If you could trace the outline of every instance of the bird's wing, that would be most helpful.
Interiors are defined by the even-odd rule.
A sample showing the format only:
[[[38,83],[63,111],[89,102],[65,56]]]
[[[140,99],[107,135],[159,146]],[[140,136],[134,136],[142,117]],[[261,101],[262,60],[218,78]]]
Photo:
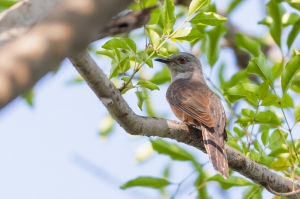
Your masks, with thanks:
[[[216,95],[204,84],[199,81],[195,81],[191,82],[184,79],[178,79],[171,84],[167,92],[167,99],[170,104],[177,109],[200,122],[202,125],[199,127],[201,128],[206,150],[213,165],[216,170],[227,179],[228,177],[228,166],[226,153],[224,145],[224,141],[226,137],[224,130],[225,126],[225,113],[222,105],[220,101]]]
[[[214,127],[214,121],[210,114],[210,98],[213,94],[206,85],[202,84],[199,82],[188,83],[185,79],[178,79],[171,84],[168,89],[166,97],[169,103],[177,109],[188,115],[192,117],[203,124],[208,127]]]

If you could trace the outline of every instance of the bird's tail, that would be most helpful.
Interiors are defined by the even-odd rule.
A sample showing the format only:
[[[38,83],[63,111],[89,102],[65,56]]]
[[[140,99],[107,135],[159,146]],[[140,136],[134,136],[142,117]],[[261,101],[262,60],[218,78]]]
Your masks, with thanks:
[[[216,132],[212,131],[215,129],[211,128],[209,130],[206,126],[201,126],[202,133],[205,147],[211,161],[213,165],[215,170],[218,171],[226,180],[228,177],[228,164],[227,157],[224,145],[224,139],[223,137],[219,137],[220,135]]]

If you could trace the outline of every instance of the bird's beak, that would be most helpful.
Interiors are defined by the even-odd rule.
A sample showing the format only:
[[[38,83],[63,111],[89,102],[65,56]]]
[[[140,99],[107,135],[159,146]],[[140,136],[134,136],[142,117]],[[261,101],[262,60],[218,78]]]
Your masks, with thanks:
[[[155,61],[161,62],[166,64],[169,63],[170,63],[170,59],[166,58],[156,58]]]

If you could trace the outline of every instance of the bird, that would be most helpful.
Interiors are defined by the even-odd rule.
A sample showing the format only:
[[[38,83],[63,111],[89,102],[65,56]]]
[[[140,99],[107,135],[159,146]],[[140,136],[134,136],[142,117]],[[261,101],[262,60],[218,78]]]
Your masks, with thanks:
[[[228,162],[224,142],[227,141],[227,135],[225,129],[226,121],[226,117],[224,109],[220,100],[214,92],[209,88],[203,75],[202,66],[198,58],[192,54],[185,52],[181,52],[171,56],[170,58],[156,58],[155,61],[165,63],[169,70],[171,75],[171,83],[168,88],[166,94],[166,98],[170,106],[172,111],[177,118],[186,124],[201,130],[205,148],[213,165],[214,169],[226,179],[228,179]]]

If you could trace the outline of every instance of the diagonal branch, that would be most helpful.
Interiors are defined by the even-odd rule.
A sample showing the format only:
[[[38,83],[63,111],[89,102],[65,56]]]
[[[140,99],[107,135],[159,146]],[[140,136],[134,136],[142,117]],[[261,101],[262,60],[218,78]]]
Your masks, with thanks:
[[[178,122],[161,118],[145,117],[136,115],[128,105],[121,95],[119,91],[106,76],[91,57],[86,50],[77,55],[76,57],[70,58],[71,61],[75,67],[107,109],[111,116],[124,128],[126,132],[132,135],[152,136],[156,136],[164,138],[170,138],[192,146],[204,152],[205,152],[201,131],[197,129],[188,126],[183,123]],[[250,179],[254,182],[265,187],[269,187],[276,192],[281,193],[291,192],[293,189],[293,182],[289,179],[281,176],[275,173],[247,158],[240,153],[226,145],[226,149],[229,167],[233,170]],[[299,193],[297,195],[289,196],[287,198],[298,198]],[[299,189],[300,185],[294,184],[294,189]]]
[[[131,0],[122,1],[118,0],[88,0],[84,1],[78,0],[46,0],[42,1],[36,0],[20,1],[10,9],[0,14],[0,110],[19,95],[32,88],[37,81],[49,72],[54,70],[62,60],[67,56],[74,55],[86,47],[89,43],[104,37],[131,31],[146,24],[150,17],[150,11],[157,6],[153,6],[140,11],[131,12],[121,17],[111,18],[129,4]]]

